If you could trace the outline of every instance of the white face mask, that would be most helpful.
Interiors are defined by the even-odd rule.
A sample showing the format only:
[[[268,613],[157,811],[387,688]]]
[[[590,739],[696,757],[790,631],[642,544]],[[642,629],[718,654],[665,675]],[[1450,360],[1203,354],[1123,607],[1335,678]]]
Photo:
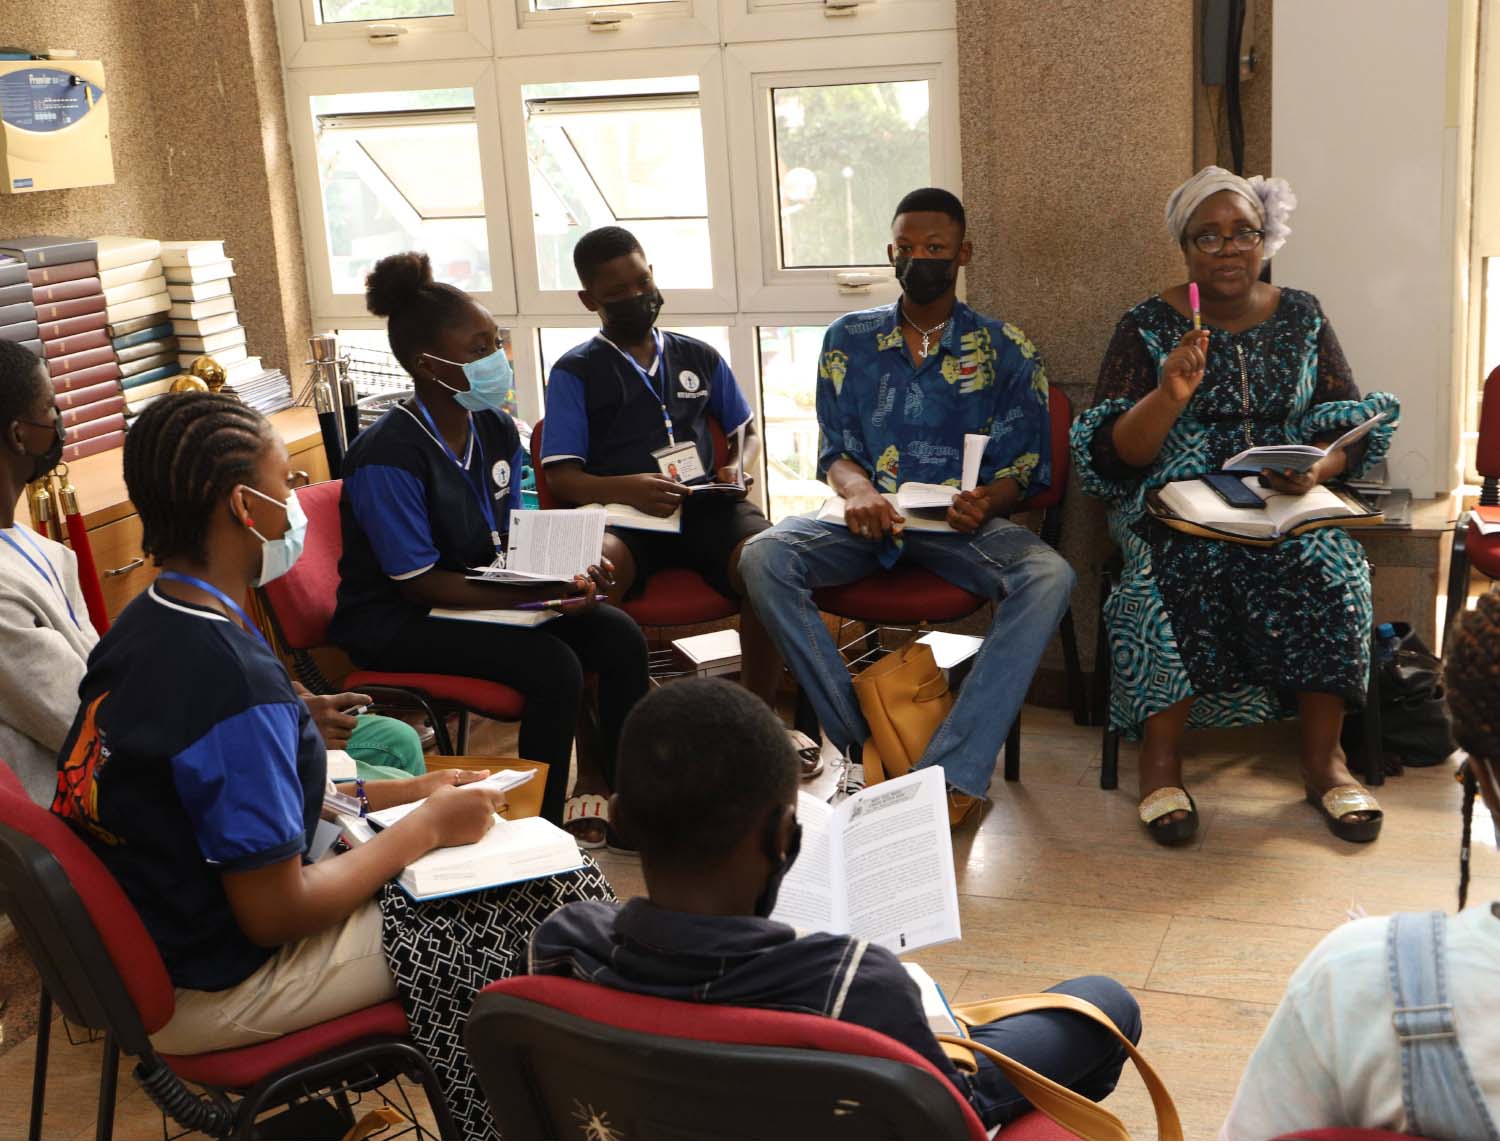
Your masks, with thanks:
[[[247,492],[282,507],[287,515],[287,528],[282,537],[274,540],[265,537],[251,525],[246,526],[262,543],[261,569],[256,579],[251,582],[253,587],[260,587],[282,576],[291,569],[303,551],[307,520],[293,489],[284,503],[248,486],[242,486]]]

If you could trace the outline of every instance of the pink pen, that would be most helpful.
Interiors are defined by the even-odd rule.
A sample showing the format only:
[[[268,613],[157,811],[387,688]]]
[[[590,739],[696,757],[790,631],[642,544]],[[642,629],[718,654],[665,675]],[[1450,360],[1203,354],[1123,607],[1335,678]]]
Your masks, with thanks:
[[[590,598],[585,596],[571,597],[544,601],[526,602],[515,605],[514,608],[519,611],[538,611],[583,604],[588,602]],[[594,603],[602,603],[608,600],[607,596],[599,594],[592,597]]]
[[[1190,305],[1192,312],[1194,330],[1201,330],[1200,301],[1199,288],[1197,282],[1189,281],[1188,286],[1188,293]]]

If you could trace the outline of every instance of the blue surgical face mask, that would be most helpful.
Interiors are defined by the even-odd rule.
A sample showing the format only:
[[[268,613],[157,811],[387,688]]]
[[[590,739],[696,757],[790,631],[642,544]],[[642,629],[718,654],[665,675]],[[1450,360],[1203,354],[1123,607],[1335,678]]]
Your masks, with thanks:
[[[461,407],[472,412],[488,409],[501,411],[513,388],[513,370],[502,348],[497,348],[493,353],[470,363],[458,363],[424,352],[426,358],[461,368],[469,384],[468,390],[458,390],[433,374],[433,380],[454,394],[454,401]]]
[[[287,528],[282,537],[274,540],[265,537],[251,525],[247,527],[262,543],[262,558],[260,573],[251,583],[253,587],[260,587],[284,575],[297,561],[303,550],[307,525],[307,519],[294,490],[289,492],[285,503],[245,485],[246,491],[283,508],[287,516]]]

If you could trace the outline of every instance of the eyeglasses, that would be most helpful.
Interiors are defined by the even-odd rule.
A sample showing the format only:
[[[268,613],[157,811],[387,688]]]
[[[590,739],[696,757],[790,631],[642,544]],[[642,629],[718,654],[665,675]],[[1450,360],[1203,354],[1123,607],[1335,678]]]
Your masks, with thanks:
[[[1258,229],[1248,229],[1240,229],[1227,239],[1218,232],[1206,232],[1193,237],[1192,241],[1199,251],[1210,254],[1218,253],[1228,241],[1237,252],[1247,252],[1257,247],[1263,241],[1265,231]]]
[[[55,410],[53,419],[49,422],[39,422],[21,418],[14,419],[17,423],[43,429],[53,429],[60,440],[65,437],[65,425],[61,411]]]

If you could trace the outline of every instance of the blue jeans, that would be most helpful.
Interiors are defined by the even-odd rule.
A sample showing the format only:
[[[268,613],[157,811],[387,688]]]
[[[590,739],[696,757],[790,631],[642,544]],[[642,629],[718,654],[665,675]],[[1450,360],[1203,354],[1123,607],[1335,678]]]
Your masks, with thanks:
[[[1102,1026],[1084,1016],[1064,1011],[1037,1011],[971,1028],[971,1037],[1093,1101],[1101,1101],[1114,1090],[1127,1058],[1124,1048]],[[1139,1043],[1141,1024],[1139,1005],[1125,987],[1107,977],[1090,976],[1073,979],[1049,988],[1046,992],[1071,995],[1093,1003],[1103,1011],[1132,1043]],[[980,1054],[978,1073],[973,1077],[971,1102],[986,1127],[1012,1122],[1031,1107],[994,1063]]]
[[[1027,528],[997,517],[971,535],[906,530],[903,561],[912,561],[975,595],[1000,604],[949,718],[939,727],[917,767],[941,766],[950,785],[973,796],[986,794],[999,752],[1024,700],[1034,671],[1067,606],[1076,577],[1065,560]],[[754,607],[811,702],[829,739],[842,751],[863,743],[869,735],[845,664],[812,599],[812,590],[850,583],[878,571],[880,543],[853,535],[846,527],[795,516],[748,540],[742,549],[739,569]]]

